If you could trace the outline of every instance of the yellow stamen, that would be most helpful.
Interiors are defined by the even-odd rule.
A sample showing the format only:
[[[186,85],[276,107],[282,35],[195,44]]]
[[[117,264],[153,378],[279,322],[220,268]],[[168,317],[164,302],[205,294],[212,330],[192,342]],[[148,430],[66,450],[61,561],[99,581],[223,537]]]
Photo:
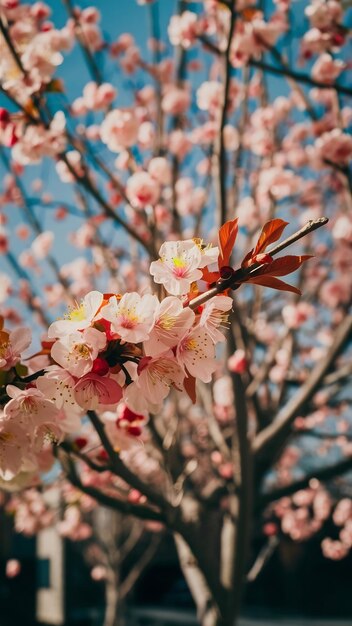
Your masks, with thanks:
[[[186,264],[185,260],[181,257],[173,257],[173,263],[175,267],[179,268],[183,268],[187,265]]]
[[[82,302],[82,304],[77,306],[77,307],[70,310],[66,317],[68,319],[75,322],[79,321],[83,321],[86,317],[86,312],[84,304]]]

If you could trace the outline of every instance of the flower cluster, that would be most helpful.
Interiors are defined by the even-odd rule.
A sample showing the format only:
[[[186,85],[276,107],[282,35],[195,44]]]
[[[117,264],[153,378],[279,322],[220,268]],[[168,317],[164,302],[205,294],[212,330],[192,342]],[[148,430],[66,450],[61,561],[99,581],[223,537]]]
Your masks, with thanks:
[[[51,13],[50,7],[43,2],[37,2],[33,4],[21,4],[17,2],[1,3],[1,11],[9,27],[9,34],[19,57],[16,60],[1,34],[0,43],[2,52],[0,64],[0,76],[3,87],[11,93],[19,102],[26,104],[28,99],[33,93],[37,93],[42,87],[49,84],[56,69],[63,62],[61,51],[70,50],[74,40],[74,32],[73,25],[68,23],[61,29],[56,29],[48,19]]]
[[[46,360],[45,370],[37,376],[22,378],[15,373],[7,381],[14,383],[6,386],[7,401],[0,419],[0,469],[3,480],[11,480],[21,472],[32,471],[40,467],[40,459],[48,444],[61,441],[66,434],[77,431],[80,425],[79,419],[88,410],[112,413],[120,402],[124,409],[115,414],[115,427],[126,435],[138,436],[149,412],[156,412],[172,389],[185,390],[185,381],[195,378],[209,382],[216,367],[215,343],[225,340],[220,328],[225,325],[232,305],[232,298],[219,294],[194,311],[188,305],[205,268],[217,260],[219,253],[218,247],[205,246],[198,240],[177,241],[162,244],[159,260],[152,263],[150,270],[157,284],[162,284],[169,295],[162,299],[148,293],[103,294],[92,290],[65,317],[52,323],[48,331],[48,340],[42,353]],[[22,351],[29,346],[29,334],[20,330],[9,333],[2,330],[1,369],[6,373],[18,363]]]

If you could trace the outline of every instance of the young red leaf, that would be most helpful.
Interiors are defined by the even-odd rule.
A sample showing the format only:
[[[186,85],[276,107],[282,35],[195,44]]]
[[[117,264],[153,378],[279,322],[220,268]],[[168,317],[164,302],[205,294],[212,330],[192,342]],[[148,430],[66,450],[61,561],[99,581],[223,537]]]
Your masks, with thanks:
[[[265,275],[267,276],[257,275],[259,276],[252,277],[243,282],[264,286],[283,291],[288,291],[296,294],[301,295],[301,291],[297,288],[293,286],[288,284],[283,281],[271,276]]]
[[[223,266],[229,265],[230,261],[231,254],[236,240],[238,231],[238,218],[227,222],[220,228],[218,236],[219,240],[219,247],[220,251],[219,256],[219,269]]]
[[[279,239],[283,231],[288,224],[288,222],[278,218],[269,221],[264,225],[253,253],[253,257],[263,252],[269,244],[273,243]]]
[[[212,272],[211,273],[207,267],[203,268],[202,269],[202,280],[206,281],[207,283],[211,284],[215,282],[220,278],[220,274],[219,271]]]
[[[247,254],[244,258],[241,264],[241,267],[244,268],[249,267],[252,263],[252,259],[254,251],[254,248],[252,248]]]
[[[272,262],[273,260],[273,258],[267,253],[261,253],[252,257],[252,263],[259,264],[268,264]]]
[[[304,255],[300,256],[288,255],[287,256],[276,259],[261,268],[259,268],[255,274],[257,276],[262,275],[279,276],[283,276],[291,273],[297,270],[302,264],[314,255]]]
[[[185,378],[183,383],[185,391],[191,400],[194,405],[196,402],[196,379],[188,373],[188,377]]]

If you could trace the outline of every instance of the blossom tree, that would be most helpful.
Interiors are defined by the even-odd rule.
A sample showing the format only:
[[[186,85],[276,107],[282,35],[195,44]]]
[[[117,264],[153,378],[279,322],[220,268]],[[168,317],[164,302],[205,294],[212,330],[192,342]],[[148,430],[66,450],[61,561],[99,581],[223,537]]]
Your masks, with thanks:
[[[6,497],[3,508],[7,518],[13,518],[14,531],[26,537],[33,537],[49,528],[54,528],[63,539],[67,539],[74,543],[75,550],[79,550],[90,569],[91,579],[105,585],[106,607],[104,621],[104,626],[120,626],[125,623],[123,607],[126,599],[155,554],[163,536],[160,525],[153,522],[143,522],[139,519],[124,515],[116,511],[98,506],[96,501],[78,490],[60,477],[60,485],[55,482],[44,491],[32,487]],[[21,562],[16,559],[7,559],[6,574],[9,578],[17,576],[21,570]]]
[[[352,149],[348,53],[350,44],[348,22],[340,2],[313,0],[302,19],[287,2],[264,3],[260,9],[248,2],[220,0],[180,1],[168,21],[168,42],[161,35],[159,2],[139,2],[150,18],[149,52],[144,50],[130,33],[103,32],[98,9],[77,7],[64,0],[69,18],[60,29],[49,21],[50,8],[42,2],[22,4],[17,0],[0,0],[2,54],[0,76],[5,105],[0,109],[1,153],[5,172],[1,208],[0,248],[5,262],[0,295],[3,305],[0,340],[1,395],[0,448],[1,485],[7,490],[29,488],[47,471],[62,471],[73,487],[110,509],[166,526],[174,535],[183,571],[197,606],[199,620],[205,625],[232,626],[237,622],[244,578],[252,579],[267,557],[252,554],[251,535],[261,529],[271,547],[283,532],[298,541],[321,531],[330,515],[340,530],[337,538],[324,538],[321,548],[328,557],[343,558],[352,546],[350,503],[341,478],[351,467],[346,382],[350,376],[351,294],[351,174],[349,165]],[[91,76],[79,93],[69,93],[57,72],[79,49]],[[62,226],[82,256],[69,258],[54,237]],[[62,183],[52,195],[44,176],[30,175],[42,162]],[[20,311],[32,327],[46,330],[41,344],[29,350],[31,334],[19,317]],[[294,285],[280,278],[295,271]],[[316,235],[312,233],[328,222],[330,226]],[[296,29],[290,29],[290,20],[300,20]],[[281,253],[293,244],[295,253]],[[286,226],[291,234],[281,240]]]

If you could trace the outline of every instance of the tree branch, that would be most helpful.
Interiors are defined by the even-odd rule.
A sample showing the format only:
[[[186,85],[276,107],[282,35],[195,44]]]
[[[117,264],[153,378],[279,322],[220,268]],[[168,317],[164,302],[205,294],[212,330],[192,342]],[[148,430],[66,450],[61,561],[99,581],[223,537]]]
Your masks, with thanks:
[[[312,471],[303,478],[284,486],[278,488],[262,495],[259,499],[259,507],[264,508],[269,504],[283,497],[289,496],[300,490],[307,488],[312,479],[316,479],[322,482],[326,482],[335,478],[351,470],[352,470],[352,456],[344,459],[333,465]]]
[[[223,83],[224,85],[222,97],[223,99],[219,119],[219,124],[217,134],[214,145],[214,150],[213,157],[216,168],[215,178],[217,202],[217,207],[219,219],[219,227],[227,220],[227,195],[226,184],[227,164],[225,147],[224,142],[224,129],[226,122],[231,73],[232,66],[230,62],[230,54],[234,29],[236,21],[236,13],[234,7],[229,9],[231,14],[230,19],[226,51],[223,57],[224,65],[224,78]]]
[[[68,454],[61,455],[58,448],[58,457],[68,479],[77,489],[90,496],[102,505],[119,511],[127,515],[133,515],[141,519],[163,522],[165,521],[163,514],[149,507],[121,500],[113,497],[91,486],[84,485],[81,481],[74,463]]]
[[[273,448],[274,454],[286,438],[290,433],[293,421],[302,410],[315,392],[337,356],[350,336],[352,329],[352,316],[347,316],[341,323],[335,334],[335,339],[328,350],[324,359],[318,362],[305,383],[300,389],[287,403],[280,412],[276,420],[257,435],[253,443],[253,450],[256,455],[261,454],[269,448]]]
[[[193,310],[194,310],[215,296],[227,289],[237,289],[244,280],[263,265],[259,263],[255,263],[247,268],[241,268],[237,270],[228,278],[218,280],[215,286],[204,293],[191,300],[188,306]],[[282,242],[267,251],[270,256],[273,256],[287,247],[326,224],[329,218],[323,217],[315,220],[309,220],[304,226]]]
[[[125,465],[119,456],[115,451],[106,434],[104,426],[94,411],[88,411],[87,414],[101,440],[103,446],[109,457],[111,465],[111,471],[121,478],[133,488],[137,490],[144,495],[154,504],[164,510],[171,506],[163,496],[152,487],[143,481]]]
[[[251,59],[248,63],[252,66],[262,70],[276,75],[289,77],[300,83],[306,84],[312,87],[323,89],[330,89],[334,90],[338,93],[345,95],[352,96],[352,89],[336,83],[328,84],[313,80],[310,76],[287,67],[287,66],[282,67],[274,66],[260,60]]]

